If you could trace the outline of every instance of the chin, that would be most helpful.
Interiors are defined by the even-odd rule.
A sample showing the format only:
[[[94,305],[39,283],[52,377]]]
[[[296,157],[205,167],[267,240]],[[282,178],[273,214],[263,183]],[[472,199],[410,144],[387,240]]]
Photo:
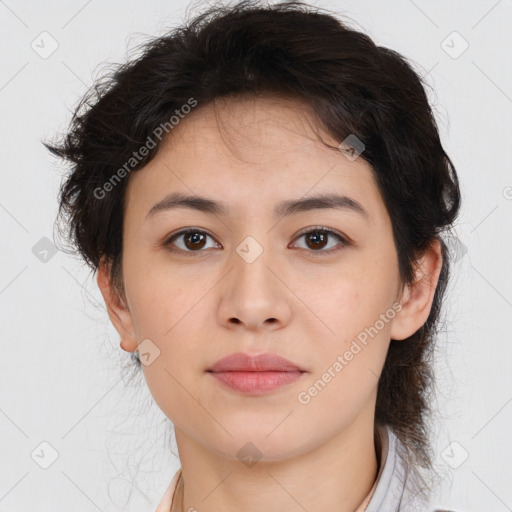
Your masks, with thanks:
[[[272,429],[250,428],[246,424],[237,429],[233,425],[229,430],[233,437],[219,433],[219,436],[214,439],[210,437],[203,440],[203,444],[214,448],[217,453],[230,460],[239,459],[242,463],[246,459],[264,462],[275,462],[294,458],[314,447],[314,440],[305,436],[304,432],[293,435],[288,428],[280,431],[282,424],[269,435]]]

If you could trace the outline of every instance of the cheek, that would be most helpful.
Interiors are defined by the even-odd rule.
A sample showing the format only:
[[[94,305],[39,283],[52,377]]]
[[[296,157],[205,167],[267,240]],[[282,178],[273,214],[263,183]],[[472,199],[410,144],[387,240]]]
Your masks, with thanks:
[[[153,265],[150,271],[143,267],[130,267],[131,273],[126,272],[126,290],[129,297],[132,316],[138,342],[149,339],[150,352],[154,354],[149,365],[141,365],[148,388],[155,401],[163,412],[178,426],[183,418],[201,414],[196,402],[192,400],[190,394],[196,396],[197,376],[203,369],[202,351],[197,348],[205,333],[200,330],[204,324],[205,309],[208,305],[205,295],[209,291],[207,287],[181,277],[177,279],[173,273]]]
[[[360,260],[360,266],[353,265],[350,272],[330,273],[338,277],[310,283],[307,305],[314,314],[304,316],[304,328],[308,334],[308,338],[314,341],[315,351],[311,354],[316,370],[316,378],[320,378],[324,371],[330,368],[332,372],[324,377],[331,382],[327,387],[339,390],[334,394],[326,393],[324,397],[337,401],[341,404],[350,402],[350,397],[346,397],[346,392],[357,387],[366,388],[366,397],[376,383],[386,357],[390,339],[390,331],[395,312],[393,308],[394,295],[398,277],[396,269],[391,264],[387,269],[380,263]]]
[[[385,300],[386,294],[364,293],[355,286],[346,286],[331,295],[320,310],[324,313],[325,322],[334,332],[319,336],[319,331],[312,326],[309,337],[314,341],[315,350],[311,352],[310,360],[314,361],[314,371],[301,390],[298,407],[303,408],[304,420],[315,416],[316,422],[325,423],[332,421],[339,428],[347,425],[371,403],[377,388],[379,377],[387,355],[392,315],[388,315],[384,321],[380,315],[389,311],[389,301]]]
[[[323,283],[318,282],[309,288],[306,295],[308,299],[306,303],[312,314],[308,316],[311,322],[315,321],[320,333],[325,336],[326,341],[331,340],[335,343],[341,343],[352,338],[368,327],[374,325],[377,320],[390,309],[393,303],[396,284],[389,276],[383,277],[368,272],[364,274],[355,274],[334,279],[325,279]]]
[[[135,328],[139,340],[147,338],[161,339],[172,332],[173,327],[191,306],[186,307],[194,298],[194,285],[187,287],[182,279],[178,278],[174,270],[158,264],[145,254],[141,254],[127,258],[125,270],[125,281],[126,291],[129,298]]]

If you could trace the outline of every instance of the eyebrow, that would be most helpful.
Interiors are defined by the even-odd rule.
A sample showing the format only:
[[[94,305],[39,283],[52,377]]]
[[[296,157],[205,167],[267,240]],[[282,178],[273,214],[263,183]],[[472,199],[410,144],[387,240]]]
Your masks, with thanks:
[[[364,217],[369,220],[371,217],[361,204],[348,196],[332,194],[322,194],[313,197],[282,201],[276,205],[274,212],[274,216],[279,219],[289,216],[296,213],[320,209],[338,209],[352,211]],[[187,195],[179,192],[175,192],[168,195],[152,207],[147,214],[146,218],[154,216],[156,213],[179,208],[186,208],[218,216],[229,216],[229,209],[226,204],[209,198],[196,195]]]

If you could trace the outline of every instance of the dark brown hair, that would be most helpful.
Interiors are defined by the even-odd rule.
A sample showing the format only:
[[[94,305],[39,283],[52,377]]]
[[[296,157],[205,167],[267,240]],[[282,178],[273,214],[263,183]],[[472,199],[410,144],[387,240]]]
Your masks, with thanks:
[[[407,340],[392,341],[379,382],[375,418],[377,424],[390,426],[418,465],[431,467],[427,422],[432,381],[432,356],[442,302],[449,275],[449,252],[441,234],[448,231],[457,216],[461,197],[456,172],[440,141],[438,130],[425,90],[426,84],[404,57],[392,50],[375,44],[369,37],[327,12],[299,1],[268,5],[252,1],[243,1],[232,5],[213,6],[169,33],[145,43],[139,56],[107,73],[93,85],[76,107],[68,134],[56,143],[44,143],[51,152],[71,162],[72,169],[61,188],[59,216],[64,222],[73,245],[92,269],[97,269],[102,257],[110,262],[112,279],[123,294],[121,263],[124,193],[129,176],[119,182],[100,200],[96,191],[113,176],[170,116],[193,98],[201,107],[221,97],[271,93],[299,99],[311,107],[319,124],[337,140],[343,141],[351,134],[364,144],[363,158],[371,165],[392,222],[402,285],[413,283],[415,262],[436,238],[442,243],[443,264],[431,311],[426,323]],[[161,145],[160,141],[130,170],[137,171],[152,159]]]

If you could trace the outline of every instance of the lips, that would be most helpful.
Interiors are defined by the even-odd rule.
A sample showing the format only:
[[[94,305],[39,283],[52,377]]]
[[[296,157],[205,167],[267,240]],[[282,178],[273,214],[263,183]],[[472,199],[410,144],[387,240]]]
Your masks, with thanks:
[[[236,353],[219,360],[212,367],[207,370],[215,379],[230,389],[247,394],[259,394],[266,393],[296,381],[304,374],[305,370],[290,361],[275,354],[262,354],[254,356],[242,353]]]
[[[242,353],[236,353],[217,361],[208,371],[217,372],[226,372],[230,371],[245,372],[256,372],[275,371],[279,372],[294,371],[304,371],[297,365],[288,360],[281,357],[275,354],[262,354],[254,356]]]

